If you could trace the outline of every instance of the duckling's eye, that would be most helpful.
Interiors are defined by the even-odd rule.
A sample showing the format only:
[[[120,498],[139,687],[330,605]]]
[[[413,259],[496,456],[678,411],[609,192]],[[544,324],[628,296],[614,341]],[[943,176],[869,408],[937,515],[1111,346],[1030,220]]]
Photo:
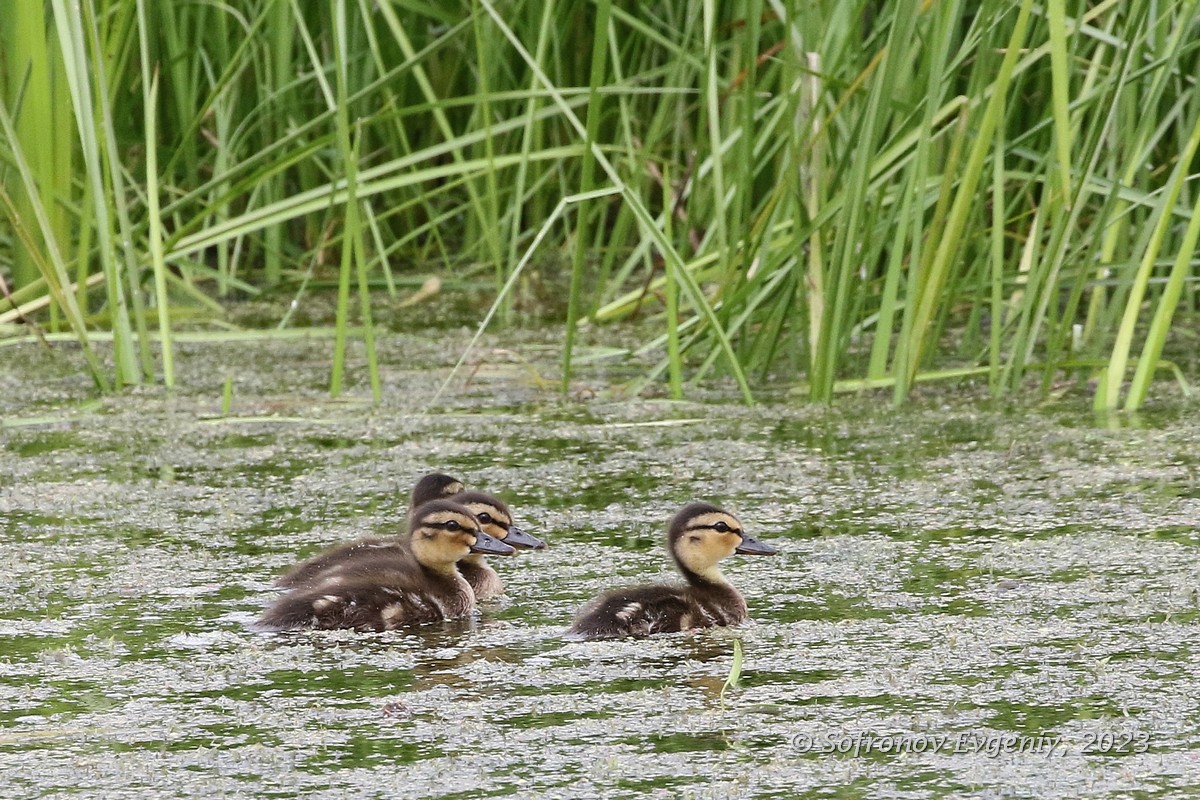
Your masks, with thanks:
[[[448,530],[455,531],[460,529],[461,525],[455,520],[450,520],[445,523],[444,527]]]
[[[477,518],[480,523],[485,524],[491,523],[493,518],[488,512],[482,512],[476,515]]]
[[[713,525],[713,529],[721,533],[725,533],[731,530],[729,526],[726,522],[722,521],[718,521]]]

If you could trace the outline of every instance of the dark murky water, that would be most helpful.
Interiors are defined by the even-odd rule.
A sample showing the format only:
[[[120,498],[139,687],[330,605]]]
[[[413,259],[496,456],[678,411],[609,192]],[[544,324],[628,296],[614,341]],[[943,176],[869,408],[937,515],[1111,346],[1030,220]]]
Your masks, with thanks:
[[[186,384],[171,396],[149,388],[94,402],[72,359],[28,348],[0,350],[0,586],[0,797],[29,797],[643,797],[1174,797],[1200,788],[1198,612],[1200,608],[1200,408],[1178,404],[1109,427],[1073,409],[1088,407],[1083,396],[1040,408],[992,407],[975,397],[926,396],[901,413],[878,398],[852,399],[837,411],[770,403],[749,410],[718,394],[705,404],[613,399],[605,389],[623,375],[596,370],[562,403],[536,378],[555,351],[532,342],[512,352],[491,350],[424,415],[463,341],[457,333],[441,341],[405,336],[386,340],[385,404],[329,400],[324,391],[329,343],[181,347]],[[270,582],[290,563],[333,542],[397,528],[411,481],[429,469],[447,470],[510,500],[524,528],[551,541],[550,549],[499,562],[509,595],[472,620],[392,634],[257,634],[247,626],[273,595]],[[565,642],[560,635],[581,601],[614,584],[671,577],[661,545],[666,519],[690,498],[723,502],[782,555],[730,562],[726,571],[745,592],[757,625],[617,644]],[[721,694],[737,638],[745,652],[742,685]],[[235,378],[233,417],[219,417],[224,376]]]

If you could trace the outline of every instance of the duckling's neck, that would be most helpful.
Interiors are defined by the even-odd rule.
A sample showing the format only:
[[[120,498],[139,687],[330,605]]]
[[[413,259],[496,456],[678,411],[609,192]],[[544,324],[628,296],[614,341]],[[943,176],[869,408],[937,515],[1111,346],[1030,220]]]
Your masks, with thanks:
[[[688,567],[678,562],[678,567],[688,583],[694,586],[719,586],[724,587],[731,585],[716,564],[697,570]]]
[[[451,578],[457,576],[456,562],[444,562],[440,561],[433,563],[422,563],[422,567],[428,572],[437,576]]]
[[[485,565],[485,557],[481,554],[472,554],[461,559],[458,563],[461,564],[470,564],[480,566]]]

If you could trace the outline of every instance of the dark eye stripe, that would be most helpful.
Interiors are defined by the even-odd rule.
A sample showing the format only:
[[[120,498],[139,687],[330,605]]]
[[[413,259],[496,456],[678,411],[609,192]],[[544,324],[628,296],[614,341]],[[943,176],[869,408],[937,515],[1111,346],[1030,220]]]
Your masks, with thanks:
[[[713,524],[700,524],[689,526],[684,529],[685,531],[702,530],[713,530],[718,532],[722,532],[715,528],[715,523]],[[725,524],[729,527],[724,532],[729,532],[741,534],[741,529]]]
[[[474,526],[469,523],[464,523],[458,520],[450,520],[445,522],[429,522],[423,523],[422,527],[444,530],[463,530],[474,531]]]

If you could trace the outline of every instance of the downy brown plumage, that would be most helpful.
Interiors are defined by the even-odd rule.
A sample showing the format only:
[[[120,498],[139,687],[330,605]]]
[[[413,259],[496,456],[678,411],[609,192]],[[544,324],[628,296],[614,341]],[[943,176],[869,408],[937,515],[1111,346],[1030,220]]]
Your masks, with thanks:
[[[408,537],[377,546],[360,546],[329,554],[323,569],[276,600],[260,618],[261,626],[274,629],[313,628],[347,628],[378,631],[461,617],[475,609],[475,595],[456,568],[457,562],[473,553],[511,554],[513,549],[483,532],[470,509],[446,499],[428,502],[411,512]]]
[[[482,492],[465,490],[462,481],[444,474],[434,473],[423,477],[413,489],[411,501],[414,506],[438,496],[445,496],[449,493],[455,501],[467,506],[475,513],[483,530],[493,536],[518,549],[545,549],[545,542],[527,533],[514,525],[512,513],[503,501]],[[459,562],[458,568],[471,586],[478,601],[493,599],[505,591],[500,577],[482,555],[472,555]]]
[[[697,502],[685,506],[671,522],[668,535],[669,552],[686,581],[685,585],[647,585],[614,590],[596,597],[580,610],[568,632],[570,638],[597,639],[643,636],[698,628],[739,624],[747,619],[747,607],[742,596],[721,573],[717,563],[733,554],[768,555],[777,553],[775,549],[745,534],[736,516],[711,504]]]
[[[364,537],[352,542],[339,544],[301,562],[290,569],[275,582],[276,586],[288,588],[308,584],[332,563],[344,566],[360,557],[375,561],[382,558],[388,549],[402,546],[405,537]],[[410,513],[428,501],[447,498],[463,490],[462,482],[444,474],[429,474],[420,479],[412,491],[412,499],[420,498],[420,502],[410,501]]]
[[[545,543],[513,525],[511,511],[501,500],[481,492],[465,491],[461,481],[445,474],[432,473],[422,477],[412,489],[410,508],[415,509],[432,500],[451,498],[470,509],[476,516],[483,531],[513,547],[523,549],[545,548]],[[398,547],[401,541],[394,538],[368,537],[336,546],[296,565],[276,581],[276,586],[289,587],[305,585],[319,579],[330,564],[346,565],[360,558],[376,561],[390,548]],[[472,555],[459,562],[459,569],[472,587],[478,600],[490,599],[503,593],[503,586],[498,575],[481,555]]]

